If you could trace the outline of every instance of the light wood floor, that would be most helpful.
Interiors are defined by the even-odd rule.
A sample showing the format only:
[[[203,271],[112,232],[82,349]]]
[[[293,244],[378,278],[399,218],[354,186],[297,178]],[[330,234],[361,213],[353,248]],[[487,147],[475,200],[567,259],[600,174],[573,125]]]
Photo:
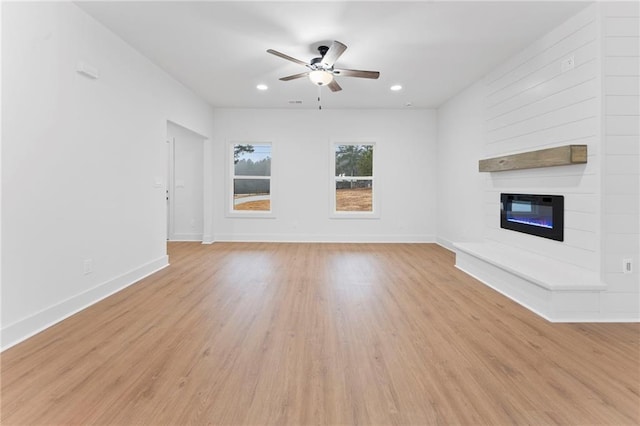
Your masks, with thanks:
[[[454,268],[454,254],[431,244],[353,244],[173,243],[169,245],[171,266],[57,325],[2,354],[2,423],[6,425],[67,424],[214,424],[218,425],[393,424],[427,425],[431,424],[500,425],[523,424],[640,424],[640,324],[550,324]]]

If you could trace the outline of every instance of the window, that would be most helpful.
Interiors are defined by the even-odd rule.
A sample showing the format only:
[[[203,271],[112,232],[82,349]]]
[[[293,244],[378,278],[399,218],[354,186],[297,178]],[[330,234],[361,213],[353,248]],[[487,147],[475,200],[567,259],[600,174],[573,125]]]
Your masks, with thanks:
[[[351,144],[337,143],[332,145],[332,192],[332,217],[377,217],[377,212],[374,179],[374,144]]]
[[[271,169],[272,147],[270,143],[261,143],[243,144],[233,143],[232,150],[231,197],[230,212],[242,214],[259,213],[272,213],[271,180]]]

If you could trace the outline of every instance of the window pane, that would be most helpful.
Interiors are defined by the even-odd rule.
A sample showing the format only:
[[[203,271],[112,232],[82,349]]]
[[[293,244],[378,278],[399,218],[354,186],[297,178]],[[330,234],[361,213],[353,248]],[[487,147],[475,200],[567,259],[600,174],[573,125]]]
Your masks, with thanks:
[[[239,176],[271,176],[271,144],[234,144],[234,175]]]
[[[233,210],[269,211],[270,211],[270,179],[234,179],[234,183]]]
[[[336,211],[362,211],[369,212],[373,211],[373,184],[372,180],[349,180],[336,178]]]
[[[349,144],[347,145],[336,145],[335,158],[335,176],[373,176],[373,145],[357,145]]]

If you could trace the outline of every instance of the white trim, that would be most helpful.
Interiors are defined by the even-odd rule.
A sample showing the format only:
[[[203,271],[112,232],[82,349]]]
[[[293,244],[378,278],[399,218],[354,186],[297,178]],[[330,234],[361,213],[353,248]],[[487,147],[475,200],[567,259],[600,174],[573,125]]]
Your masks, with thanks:
[[[160,270],[169,265],[166,254],[135,269],[114,278],[43,310],[2,328],[1,339],[1,350],[3,351],[25,340],[84,309]]]
[[[362,141],[360,140],[331,140],[329,143],[329,168],[328,172],[329,180],[329,219],[380,219],[380,211],[379,180],[376,174],[376,161],[377,155],[376,142],[371,140]],[[352,211],[336,211],[336,179],[340,177],[335,176],[336,165],[335,162],[336,145],[368,145],[373,146],[373,175],[364,177],[350,176],[342,177],[347,180],[371,180],[372,190],[372,212]]]
[[[436,243],[442,247],[450,251],[455,252],[454,242],[445,238],[440,237],[436,237]]]
[[[275,210],[276,206],[275,197],[276,192],[275,187],[277,180],[275,176],[274,158],[277,156],[274,154],[276,144],[271,141],[243,141],[229,140],[226,145],[226,149],[225,174],[226,178],[225,187],[225,217],[232,218],[249,218],[253,219],[260,218],[275,218]],[[271,148],[271,172],[270,176],[235,176],[233,164],[234,160],[233,153],[233,147],[238,144],[245,145],[269,145]],[[234,179],[265,179],[270,181],[270,192],[269,196],[270,202],[270,211],[242,211],[233,209],[234,203],[234,187]]]
[[[203,237],[202,234],[174,234],[172,239],[168,241],[171,242],[182,242],[180,241],[187,242],[191,241],[195,242],[199,242],[203,241]]]
[[[175,204],[174,202],[175,186],[175,137],[169,138],[167,134],[169,147],[168,150],[167,169],[167,182],[165,190],[165,193],[168,200],[165,199],[167,227],[167,234],[166,238],[168,242],[173,239],[174,235]]]
[[[303,243],[435,243],[435,236],[430,234],[414,235],[400,234],[382,235],[366,234],[368,235],[352,234],[346,235],[324,234],[244,234],[235,233],[231,234],[218,234],[214,237],[216,242],[280,242]]]

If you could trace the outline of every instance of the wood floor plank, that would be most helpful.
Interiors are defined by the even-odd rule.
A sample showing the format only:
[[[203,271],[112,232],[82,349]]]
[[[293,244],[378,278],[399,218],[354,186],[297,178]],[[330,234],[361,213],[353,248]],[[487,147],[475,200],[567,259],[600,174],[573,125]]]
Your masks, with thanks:
[[[169,243],[170,266],[4,352],[1,357],[1,423],[7,425],[132,424],[307,425],[563,424],[640,425],[640,324],[551,324],[454,268],[454,254],[433,244],[393,244]]]

